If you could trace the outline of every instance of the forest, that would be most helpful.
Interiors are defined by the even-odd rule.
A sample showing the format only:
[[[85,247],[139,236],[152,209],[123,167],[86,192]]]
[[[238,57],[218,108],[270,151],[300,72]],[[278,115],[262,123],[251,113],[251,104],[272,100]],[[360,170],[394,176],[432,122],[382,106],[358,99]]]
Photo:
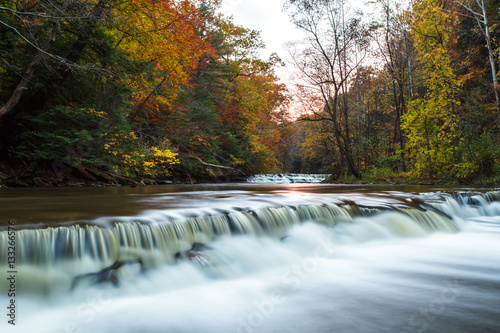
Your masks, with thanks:
[[[98,183],[151,183],[225,181],[244,180],[248,175],[260,173],[331,173],[330,182],[475,183],[495,184],[500,177],[500,94],[498,69],[500,54],[500,0],[417,0],[413,1],[377,0],[355,7],[358,2],[345,0],[286,0],[284,10],[300,33],[287,45],[294,64],[286,64],[297,73],[294,86],[283,84],[274,72],[276,67],[285,65],[277,54],[262,60],[257,51],[265,47],[258,32],[238,25],[220,13],[221,0],[0,0],[0,184],[11,186],[49,186]]]

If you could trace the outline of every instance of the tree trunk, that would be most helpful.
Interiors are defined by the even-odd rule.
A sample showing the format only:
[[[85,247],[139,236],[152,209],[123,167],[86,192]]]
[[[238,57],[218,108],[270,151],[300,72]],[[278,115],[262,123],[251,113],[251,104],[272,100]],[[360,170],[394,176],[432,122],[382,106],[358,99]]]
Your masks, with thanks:
[[[0,107],[0,119],[12,111],[19,101],[31,80],[34,74],[35,70],[40,62],[42,58],[42,53],[39,52],[30,64],[24,73],[21,80],[14,91],[9,99],[1,109]]]
[[[38,53],[33,60],[28,66],[24,73],[22,78],[9,99],[0,109],[0,119],[13,110],[18,103],[33,77],[38,66],[43,59],[44,54],[50,55],[48,51],[55,40],[59,32],[59,21],[55,21],[50,36],[42,47],[38,49]],[[95,21],[84,26],[84,36],[80,35],[73,45],[70,52],[57,71],[57,76],[50,80],[51,84],[61,85],[71,72],[68,66],[70,66],[81,58],[83,50],[90,34],[94,31],[95,25],[102,17],[107,1],[100,0],[94,7],[91,12],[91,17],[95,17]],[[40,92],[35,95],[39,95],[42,101],[41,105],[44,105],[48,98],[47,94]],[[66,8],[69,4],[67,0],[61,10],[64,16]]]
[[[348,147],[345,142],[341,142],[341,140],[342,136],[337,132],[335,133],[334,133],[336,144],[339,150],[339,153],[346,159],[349,171],[352,174],[358,179],[362,179],[362,175],[361,174],[356,167],[348,148]]]
[[[349,169],[352,174],[358,179],[362,179],[362,175],[361,174],[356,167],[348,149],[346,147],[342,147],[342,150],[348,164]]]
[[[499,119],[500,119],[500,96],[499,86],[497,78],[497,73],[495,64],[494,53],[492,46],[491,41],[489,30],[489,24],[487,15],[486,10],[486,5],[484,0],[476,0],[476,4],[480,7],[481,12],[474,11],[467,0],[467,4],[460,3],[460,5],[470,12],[474,17],[479,27],[484,34],[486,41],[487,45],[492,76],[493,87],[496,101],[496,106]]]
[[[42,47],[38,51],[35,57],[24,72],[21,80],[17,86],[9,99],[0,109],[0,120],[7,114],[11,112],[15,108],[32,79],[37,68],[40,63],[43,59],[44,53],[45,55],[55,40],[57,35],[59,32],[59,28],[58,24],[54,24],[53,29],[49,37]]]
[[[488,22],[485,5],[483,0],[481,8],[483,13],[483,19],[485,36],[487,44],[492,75],[493,85],[496,101],[497,112],[500,119],[500,102],[498,82],[494,56],[489,31]]]

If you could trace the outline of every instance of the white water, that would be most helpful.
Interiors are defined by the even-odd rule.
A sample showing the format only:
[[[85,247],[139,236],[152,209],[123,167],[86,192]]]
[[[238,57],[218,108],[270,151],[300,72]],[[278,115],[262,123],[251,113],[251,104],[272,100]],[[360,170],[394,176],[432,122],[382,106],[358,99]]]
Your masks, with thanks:
[[[258,174],[250,177],[246,182],[253,183],[276,184],[303,183],[320,183],[326,179],[330,175],[324,174]]]
[[[110,284],[92,285],[81,283],[73,292],[52,287],[49,293],[27,293],[16,298],[17,310],[17,326],[11,327],[4,318],[0,323],[0,332],[269,332],[496,332],[500,324],[500,204],[481,201],[477,206],[461,206],[459,202],[450,197],[434,204],[454,217],[462,231],[425,229],[425,224],[392,210],[367,217],[356,216],[351,222],[329,225],[309,222],[293,225],[283,240],[274,237],[247,235],[221,237],[210,243],[211,249],[199,252],[212,264],[202,269],[193,261],[184,260],[172,265],[166,265],[140,273],[139,265],[126,266],[120,270],[122,285],[117,288]],[[18,278],[35,285],[44,277],[38,273],[19,272]],[[61,281],[67,281],[66,272],[52,272],[46,279],[53,280],[61,274]],[[2,294],[0,302],[4,310],[9,300]],[[384,202],[394,205],[388,197]],[[373,199],[363,198],[366,204]]]

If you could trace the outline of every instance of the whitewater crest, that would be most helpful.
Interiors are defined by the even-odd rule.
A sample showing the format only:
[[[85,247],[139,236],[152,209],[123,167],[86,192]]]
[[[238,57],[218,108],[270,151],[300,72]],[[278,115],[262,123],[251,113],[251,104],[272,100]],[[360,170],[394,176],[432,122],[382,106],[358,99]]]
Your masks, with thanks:
[[[326,174],[258,174],[252,176],[247,179],[247,182],[251,183],[274,184],[279,184],[302,183],[320,183],[326,179],[330,175]]]

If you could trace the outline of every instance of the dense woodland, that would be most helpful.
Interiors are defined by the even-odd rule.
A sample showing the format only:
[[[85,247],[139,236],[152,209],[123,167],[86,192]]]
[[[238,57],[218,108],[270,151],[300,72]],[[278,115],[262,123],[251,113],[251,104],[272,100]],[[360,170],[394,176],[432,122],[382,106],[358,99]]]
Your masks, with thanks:
[[[303,77],[299,93],[307,122],[298,123],[300,158],[294,158],[291,163],[302,170],[332,173],[332,179],[369,179],[379,181],[488,182],[494,183],[499,171],[499,132],[500,106],[497,68],[500,54],[500,0],[417,0],[404,6],[403,1],[379,0],[372,3],[374,14],[370,17],[351,6],[348,1],[288,0],[287,6],[291,19],[307,38],[293,50],[294,60]]]
[[[287,87],[275,76],[274,67],[284,65],[277,55],[261,60],[257,51],[264,47],[258,32],[234,24],[232,19],[219,14],[220,0],[30,0],[24,1],[0,0],[0,179],[6,185],[60,185],[82,181],[120,183],[162,181],[215,181],[241,179],[253,173],[281,172],[332,173],[331,181],[370,181],[495,182],[500,173],[500,107],[497,69],[500,55],[500,0],[417,0],[412,3],[390,0],[378,0],[356,8],[357,2],[325,0],[287,0],[284,9],[299,31],[288,47],[294,63],[287,66],[296,71],[297,85]]]

